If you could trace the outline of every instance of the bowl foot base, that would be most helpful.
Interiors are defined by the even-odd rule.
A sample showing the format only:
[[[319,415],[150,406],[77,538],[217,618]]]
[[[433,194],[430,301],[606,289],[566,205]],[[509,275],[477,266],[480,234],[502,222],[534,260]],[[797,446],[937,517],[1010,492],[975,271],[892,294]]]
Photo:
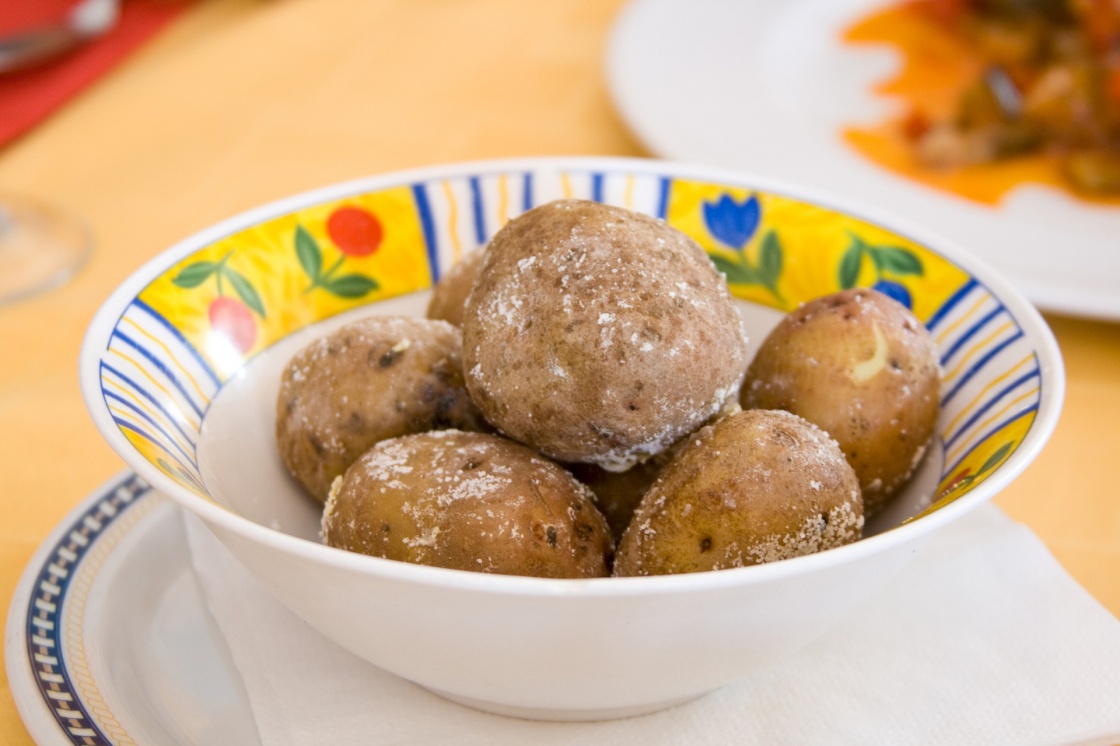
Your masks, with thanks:
[[[494,714],[530,720],[559,721],[594,721],[627,718],[651,713],[697,699],[706,693],[694,694],[679,698],[647,704],[616,708],[596,709],[563,709],[524,707],[470,698],[435,689],[427,690],[441,697],[462,705]]]

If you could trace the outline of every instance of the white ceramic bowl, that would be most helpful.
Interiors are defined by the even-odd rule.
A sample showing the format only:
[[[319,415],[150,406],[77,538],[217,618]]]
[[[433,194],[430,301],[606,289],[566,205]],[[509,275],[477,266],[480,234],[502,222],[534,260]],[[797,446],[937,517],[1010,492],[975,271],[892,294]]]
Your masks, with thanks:
[[[841,621],[893,576],[931,533],[994,495],[1034,459],[1055,426],[1065,386],[1059,352],[1042,318],[1015,290],[970,255],[913,226],[842,201],[734,173],[642,160],[571,158],[476,163],[381,176],[331,187],[277,202],[211,227],[162,253],[123,283],[94,318],[82,352],[81,381],[87,406],[105,438],[142,477],[201,517],[228,548],[277,598],[317,629],[355,654],[449,698],[495,712],[555,719],[603,718],[642,713],[697,696],[797,650]],[[693,235],[727,272],[755,347],[783,313],[802,301],[850,285],[874,285],[908,301],[936,338],[942,355],[944,402],[935,443],[904,493],[870,524],[862,542],[810,556],[741,569],[677,576],[581,580],[557,580],[478,574],[406,564],[344,552],[319,544],[319,509],[288,479],[274,447],[274,405],[280,369],[298,348],[345,321],[367,314],[423,314],[430,284],[462,253],[484,243],[503,222],[536,204],[567,196],[595,199],[651,213]],[[366,229],[348,237],[327,228],[328,218],[339,210],[359,210]]]

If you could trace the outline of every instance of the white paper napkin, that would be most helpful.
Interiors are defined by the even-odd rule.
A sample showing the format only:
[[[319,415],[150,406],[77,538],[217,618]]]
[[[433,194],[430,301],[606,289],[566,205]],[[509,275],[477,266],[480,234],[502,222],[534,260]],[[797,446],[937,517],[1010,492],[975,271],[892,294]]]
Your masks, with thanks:
[[[1029,530],[988,504],[942,530],[921,549],[898,578],[851,619],[797,655],[685,705],[641,717],[597,723],[543,723],[491,715],[454,704],[360,660],[319,635],[271,597],[194,517],[186,517],[193,560],[213,613],[244,680],[264,746],[323,744],[567,744],[843,744],[1114,744],[1120,742],[1120,623],[1070,578]]]

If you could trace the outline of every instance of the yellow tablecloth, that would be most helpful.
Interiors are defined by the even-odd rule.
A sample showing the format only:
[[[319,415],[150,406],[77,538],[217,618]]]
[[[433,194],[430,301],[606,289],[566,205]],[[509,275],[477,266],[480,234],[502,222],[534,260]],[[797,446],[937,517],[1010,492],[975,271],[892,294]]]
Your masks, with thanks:
[[[511,0],[213,0],[201,2],[106,78],[26,137],[0,152],[0,189],[47,197],[86,217],[98,241],[93,259],[68,286],[0,311],[0,619],[4,619],[19,576],[38,544],[74,505],[124,465],[97,434],[81,403],[75,366],[83,331],[98,306],[119,282],[156,252],[218,220],[271,200],[329,183],[400,168],[483,158],[552,154],[647,155],[614,114],[600,70],[607,32],[622,0],[554,0],[545,4]],[[1078,581],[1115,614],[1120,616],[1120,491],[1113,468],[1120,457],[1120,325],[1049,317],[1067,364],[1069,383],[1063,419],[1043,455],[996,500],[1007,513],[1030,526]],[[0,680],[0,744],[30,744],[4,678]]]

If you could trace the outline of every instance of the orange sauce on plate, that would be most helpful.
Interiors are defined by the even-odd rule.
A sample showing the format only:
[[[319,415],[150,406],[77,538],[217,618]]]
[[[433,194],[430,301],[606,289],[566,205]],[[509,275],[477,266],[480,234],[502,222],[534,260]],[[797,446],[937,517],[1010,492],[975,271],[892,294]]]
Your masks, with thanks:
[[[850,44],[883,43],[896,48],[902,54],[902,64],[898,74],[874,87],[877,93],[899,99],[904,112],[918,110],[935,119],[946,117],[955,109],[958,96],[965,86],[980,75],[984,65],[983,59],[949,28],[937,23],[919,1],[895,5],[863,18],[846,30],[843,39]],[[898,115],[874,126],[847,128],[843,134],[849,145],[875,163],[909,179],[986,204],[995,205],[1012,189],[1025,183],[1044,184],[1090,202],[1120,206],[1120,197],[1103,197],[1088,196],[1071,188],[1061,173],[1059,157],[1044,153],[1020,156],[990,163],[951,169],[938,169],[922,163],[906,133],[906,115]]]

